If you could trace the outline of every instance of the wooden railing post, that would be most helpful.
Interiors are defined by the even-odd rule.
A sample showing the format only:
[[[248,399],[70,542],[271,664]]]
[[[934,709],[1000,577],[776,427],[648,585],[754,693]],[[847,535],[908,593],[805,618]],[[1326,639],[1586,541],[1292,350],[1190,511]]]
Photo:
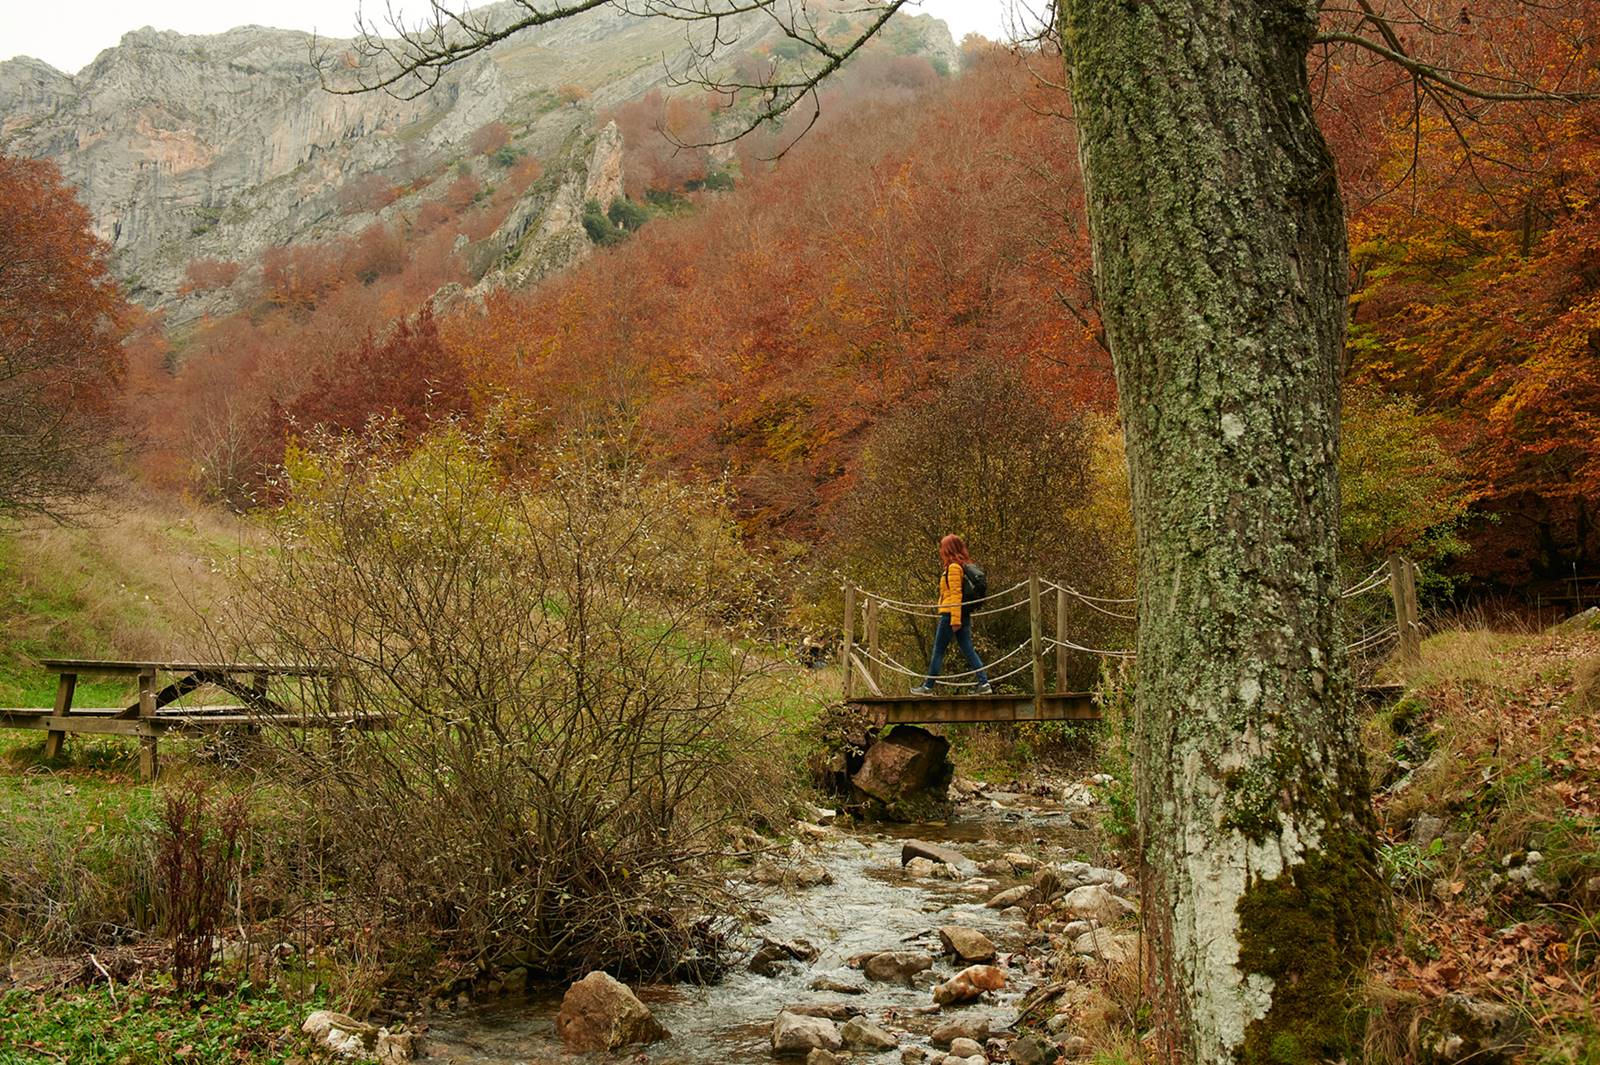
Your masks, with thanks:
[[[1033,661],[1033,691],[1037,698],[1045,692],[1044,675],[1044,663],[1042,637],[1041,587],[1039,578],[1035,575],[1029,578],[1031,640]]]
[[[1416,581],[1416,568],[1409,560],[1399,556],[1391,556],[1388,561],[1391,593],[1398,632],[1398,646],[1401,663],[1407,666],[1415,664],[1420,659],[1420,630]]]
[[[1064,588],[1058,587],[1056,594],[1056,691],[1064,693],[1066,690],[1065,679],[1067,675],[1067,635],[1068,595]]]
[[[849,703],[853,694],[854,664],[855,600],[855,586],[847,581],[844,591],[844,618],[841,663],[843,674],[843,700]]]
[[[882,690],[882,675],[879,660],[879,618],[881,603],[877,596],[868,596],[865,609],[865,632],[867,656],[866,669],[873,687]]]

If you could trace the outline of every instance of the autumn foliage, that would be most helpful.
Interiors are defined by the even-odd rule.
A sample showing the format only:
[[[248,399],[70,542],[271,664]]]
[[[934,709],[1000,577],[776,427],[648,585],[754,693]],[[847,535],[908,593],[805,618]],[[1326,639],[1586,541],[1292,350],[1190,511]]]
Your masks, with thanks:
[[[1468,572],[1510,588],[1594,568],[1600,561],[1600,234],[1592,177],[1600,165],[1600,104],[1519,100],[1469,101],[1454,115],[1423,104],[1382,65],[1357,63],[1346,74],[1333,103],[1335,129],[1351,128],[1352,136],[1334,140],[1353,164],[1346,168],[1355,277],[1351,349],[1353,372],[1362,380],[1406,395],[1439,419],[1439,433],[1461,458],[1479,496],[1469,535],[1475,548],[1460,561]],[[1451,69],[1496,71],[1498,91],[1528,83],[1576,94],[1600,90],[1600,44],[1594,37],[1600,6],[1586,1],[1552,6],[1494,2],[1464,7],[1446,35],[1413,34],[1412,48]],[[1365,146],[1352,131],[1365,127]]]
[[[398,396],[378,371],[348,377],[350,367],[390,355],[449,387],[438,409],[482,414],[494,408],[530,441],[577,428],[623,430],[674,470],[728,478],[747,527],[765,536],[823,539],[859,477],[862,450],[878,424],[918,409],[975,369],[1002,365],[1065,412],[1113,411],[1114,389],[1098,326],[1068,102],[1051,86],[1052,70],[969,40],[954,79],[918,56],[863,55],[823,90],[820,120],[802,140],[765,128],[719,153],[695,145],[717,134],[717,100],[695,93],[650,93],[600,114],[623,130],[626,191],[651,219],[580,267],[538,286],[418,315],[440,286],[471,283],[483,266],[457,250],[489,235],[540,171],[531,157],[432,178],[428,202],[391,212],[356,238],[278,249],[235,276],[232,264],[193,263],[190,286],[257,285],[247,313],[204,323],[182,351],[158,437],[168,481],[219,468],[218,450],[255,469],[275,463],[289,417],[359,429],[363,416],[389,409],[424,410],[418,395]],[[1459,100],[1445,113],[1386,62],[1358,51],[1319,51],[1312,57],[1322,123],[1337,157],[1349,211],[1354,268],[1350,365],[1351,550],[1364,556],[1401,549],[1508,588],[1596,567],[1600,545],[1600,221],[1589,186],[1600,163],[1600,104]],[[1591,0],[1555,9],[1489,0],[1436,33],[1406,29],[1405,47],[1452,69],[1496,68],[1506,80],[1592,91],[1600,52],[1586,30],[1600,19]],[[395,187],[373,177],[346,186],[363,203],[387,202]],[[473,152],[500,154],[509,132],[494,122],[474,134]],[[385,336],[430,338],[380,357]]]
[[[120,288],[108,272],[106,246],[92,233],[90,216],[52,163],[0,156],[0,519],[33,512],[61,517],[71,509],[72,501],[104,480],[112,444],[117,436],[118,391],[126,364],[121,346],[129,312]]]

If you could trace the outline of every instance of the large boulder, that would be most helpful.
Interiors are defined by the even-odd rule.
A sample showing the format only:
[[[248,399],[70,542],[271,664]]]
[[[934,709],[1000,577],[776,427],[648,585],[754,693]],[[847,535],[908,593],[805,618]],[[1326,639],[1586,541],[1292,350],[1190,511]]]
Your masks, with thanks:
[[[832,1052],[842,1048],[842,1040],[838,1027],[831,1021],[824,1018],[800,1015],[786,1011],[780,1013],[774,1022],[771,1034],[771,1044],[774,1055],[805,1055],[817,1048]]]
[[[871,814],[888,820],[909,821],[940,819],[948,809],[948,790],[953,774],[948,741],[914,725],[897,725],[867,749],[861,765],[851,778],[854,791]]]
[[[912,977],[919,972],[930,969],[933,963],[932,957],[925,953],[916,951],[892,951],[875,954],[866,959],[862,967],[865,974],[869,980],[892,983],[910,983]]]
[[[951,955],[966,963],[984,963],[993,961],[997,955],[994,943],[984,934],[974,929],[957,925],[949,925],[939,928],[938,932],[944,952]]]
[[[595,971],[569,986],[555,1021],[557,1032],[569,1049],[576,1052],[611,1051],[630,1044],[654,1042],[666,1038],[669,1033],[655,1020],[650,1011],[625,985],[603,972]]]

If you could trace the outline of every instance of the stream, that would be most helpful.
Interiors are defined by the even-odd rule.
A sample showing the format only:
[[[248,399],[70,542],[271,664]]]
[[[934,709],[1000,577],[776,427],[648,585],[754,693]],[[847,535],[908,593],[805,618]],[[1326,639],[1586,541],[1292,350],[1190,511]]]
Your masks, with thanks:
[[[504,1001],[433,1016],[426,1033],[424,1060],[442,1065],[534,1065],[577,1062],[622,1061],[670,1065],[737,1065],[774,1062],[770,1041],[774,1018],[789,1005],[845,1004],[898,1037],[902,1048],[929,1045],[928,1034],[952,1013],[934,1008],[927,972],[912,986],[868,981],[845,963],[851,956],[874,951],[921,950],[936,958],[933,973],[942,982],[965,966],[942,956],[937,928],[954,924],[976,929],[994,941],[1007,972],[1007,987],[959,1010],[963,1016],[989,1016],[993,1030],[1002,1031],[1016,1015],[1016,1002],[1039,980],[1038,937],[1014,911],[1009,916],[984,904],[999,891],[1027,880],[1022,874],[983,875],[967,879],[912,875],[901,863],[902,844],[911,839],[950,846],[980,864],[1019,852],[1046,863],[1086,858],[1094,833],[1074,825],[1073,812],[1083,821],[1082,805],[1012,793],[991,792],[962,803],[950,823],[849,827],[805,847],[804,859],[825,866],[834,882],[804,889],[761,887],[754,905],[771,920],[750,929],[746,959],[763,938],[781,942],[804,940],[820,952],[813,961],[784,964],[771,976],[758,975],[740,961],[717,983],[706,986],[675,984],[635,987],[635,991],[672,1035],[665,1041],[604,1054],[566,1053],[553,1027],[561,996]],[[865,988],[859,995],[813,989],[820,978]]]

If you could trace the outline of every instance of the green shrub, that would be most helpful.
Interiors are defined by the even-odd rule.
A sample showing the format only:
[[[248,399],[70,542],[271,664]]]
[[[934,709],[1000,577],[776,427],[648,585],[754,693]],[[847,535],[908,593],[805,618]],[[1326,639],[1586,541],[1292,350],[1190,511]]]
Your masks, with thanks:
[[[597,200],[591,199],[586,202],[582,222],[585,231],[592,243],[602,246],[609,246],[618,243],[625,238],[626,233],[618,228],[608,217]]]
[[[625,197],[619,197],[612,200],[607,212],[607,217],[615,226],[630,233],[636,231],[649,220],[650,214],[644,207]]]

